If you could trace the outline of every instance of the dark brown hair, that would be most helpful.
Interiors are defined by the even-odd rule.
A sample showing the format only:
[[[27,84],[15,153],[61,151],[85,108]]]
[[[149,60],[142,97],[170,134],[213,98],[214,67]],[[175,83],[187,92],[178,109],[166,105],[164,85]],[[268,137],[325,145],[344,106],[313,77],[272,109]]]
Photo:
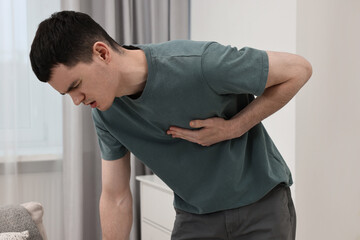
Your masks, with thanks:
[[[52,14],[51,17],[40,23],[31,46],[30,57],[31,65],[34,72],[38,79],[43,82],[48,82],[51,77],[52,70],[56,65],[61,64],[70,67],[75,66],[78,62],[83,62],[87,63],[92,62],[92,48],[94,43],[98,41],[103,41],[110,45],[110,47],[116,51],[121,52],[121,49],[117,43],[109,36],[105,30],[88,15],[80,12],[68,11],[63,11]]]

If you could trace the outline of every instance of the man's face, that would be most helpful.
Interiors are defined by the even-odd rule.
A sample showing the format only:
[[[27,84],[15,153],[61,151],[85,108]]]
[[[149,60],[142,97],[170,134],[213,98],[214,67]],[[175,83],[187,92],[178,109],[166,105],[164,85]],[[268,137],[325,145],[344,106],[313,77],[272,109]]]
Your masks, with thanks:
[[[85,63],[81,62],[72,67],[68,67],[62,64],[60,64],[53,68],[53,73],[49,82],[50,85],[61,94],[69,94],[71,97],[75,105],[84,104],[89,105],[93,108],[97,108],[102,111],[108,110],[112,104],[115,98],[116,84],[115,79],[108,67],[101,62],[95,60],[90,63]]]

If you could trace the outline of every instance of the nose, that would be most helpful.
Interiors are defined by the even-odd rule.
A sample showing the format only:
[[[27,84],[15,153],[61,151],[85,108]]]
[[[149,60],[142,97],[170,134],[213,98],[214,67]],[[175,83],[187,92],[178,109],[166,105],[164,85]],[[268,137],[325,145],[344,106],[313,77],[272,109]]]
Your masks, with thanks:
[[[74,103],[74,104],[78,106],[85,98],[83,94],[75,93],[69,93],[69,94],[71,97]]]

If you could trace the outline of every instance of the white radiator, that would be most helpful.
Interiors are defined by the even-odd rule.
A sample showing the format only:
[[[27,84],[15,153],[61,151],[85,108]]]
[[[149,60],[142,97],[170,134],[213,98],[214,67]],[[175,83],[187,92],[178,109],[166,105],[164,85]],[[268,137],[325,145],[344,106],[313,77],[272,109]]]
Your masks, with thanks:
[[[0,173],[0,205],[13,204],[17,204],[30,201],[40,202],[44,208],[44,216],[43,220],[46,232],[49,240],[63,240],[63,223],[62,189],[62,173],[58,171],[38,172],[34,168],[33,172],[29,171],[16,174],[8,174]]]

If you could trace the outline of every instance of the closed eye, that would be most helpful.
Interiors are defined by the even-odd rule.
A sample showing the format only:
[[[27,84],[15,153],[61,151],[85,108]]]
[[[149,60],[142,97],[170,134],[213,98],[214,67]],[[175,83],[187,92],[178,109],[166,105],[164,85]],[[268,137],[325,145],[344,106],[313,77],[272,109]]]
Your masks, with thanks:
[[[77,88],[81,85],[82,81],[80,80],[76,86],[72,87],[70,91]]]
[[[79,87],[82,82],[82,81],[80,78],[77,82],[75,81],[69,86],[68,90],[64,93],[62,93],[60,92],[61,95],[66,95],[64,94],[68,93],[74,89]]]

